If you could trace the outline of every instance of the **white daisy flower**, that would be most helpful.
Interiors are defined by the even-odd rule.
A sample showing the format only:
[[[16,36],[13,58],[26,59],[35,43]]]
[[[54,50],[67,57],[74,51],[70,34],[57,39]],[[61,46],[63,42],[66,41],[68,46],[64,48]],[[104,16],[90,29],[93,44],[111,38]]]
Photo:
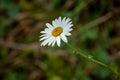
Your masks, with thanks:
[[[56,42],[57,44],[60,48],[61,43],[61,39],[62,40],[67,43],[68,41],[66,36],[70,36],[71,35],[70,31],[72,31],[72,28],[71,28],[73,25],[71,19],[69,18],[64,17],[63,20],[60,16],[59,18],[52,21],[52,25],[48,23],[46,23],[47,28],[44,29],[46,30],[39,32],[43,34],[39,37],[41,37],[40,41],[44,41],[41,43],[41,46],[46,46],[44,45],[52,46],[52,48],[55,44]]]

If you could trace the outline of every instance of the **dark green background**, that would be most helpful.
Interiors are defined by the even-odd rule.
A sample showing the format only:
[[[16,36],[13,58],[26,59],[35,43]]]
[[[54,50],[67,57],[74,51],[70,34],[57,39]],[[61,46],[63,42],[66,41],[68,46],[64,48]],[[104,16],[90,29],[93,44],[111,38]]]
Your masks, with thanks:
[[[72,36],[68,37],[68,42],[77,48],[81,49],[84,53],[92,55],[96,59],[101,61],[116,69],[120,72],[120,0],[0,0],[0,80],[120,80],[107,69],[97,65],[77,55],[72,54],[73,51],[63,42],[61,47],[46,47],[48,46],[42,47],[40,46],[41,42],[39,42],[40,31],[44,30],[46,23],[50,23],[56,18],[60,16],[65,17],[70,17],[72,20],[74,25],[73,27]]]

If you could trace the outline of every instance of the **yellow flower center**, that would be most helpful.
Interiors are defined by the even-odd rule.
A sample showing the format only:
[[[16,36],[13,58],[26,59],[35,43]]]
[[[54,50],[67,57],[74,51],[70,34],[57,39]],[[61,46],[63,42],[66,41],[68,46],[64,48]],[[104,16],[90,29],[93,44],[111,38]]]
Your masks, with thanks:
[[[54,29],[53,28],[52,35],[56,37],[57,36],[58,36],[63,32],[63,28],[59,26],[57,27]]]

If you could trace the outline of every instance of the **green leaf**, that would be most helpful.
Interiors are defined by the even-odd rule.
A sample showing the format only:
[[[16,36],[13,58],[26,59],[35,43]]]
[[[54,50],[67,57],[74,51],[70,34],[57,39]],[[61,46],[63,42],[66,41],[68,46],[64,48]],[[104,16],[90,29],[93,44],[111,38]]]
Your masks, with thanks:
[[[103,48],[101,46],[97,45],[95,49],[94,49],[92,53],[93,53],[93,55],[96,59],[101,61],[105,63],[109,63],[109,58],[107,54]]]
[[[8,72],[10,73],[6,73],[8,74],[6,75],[4,80],[28,80],[28,79],[25,75],[16,73],[14,72]]]
[[[11,25],[12,21],[13,20],[7,20],[9,21],[6,20],[4,20],[0,22],[0,36],[4,36],[5,32],[6,34],[5,29],[10,26],[8,25]]]
[[[8,1],[10,0],[1,0],[1,5],[4,10],[6,10],[10,18],[11,19],[15,19],[20,9],[20,5],[18,4],[13,4],[15,3]]]
[[[99,78],[104,79],[108,76],[110,75],[110,71],[107,69],[102,67],[98,67],[94,70],[94,74],[99,77]]]
[[[81,69],[81,64],[78,64],[78,65],[75,71],[75,80],[91,80],[89,77],[84,75],[83,72],[84,72],[82,68]]]
[[[0,36],[3,36],[4,34],[4,28],[5,28],[3,24],[1,22],[0,24]]]
[[[83,27],[79,27],[78,29],[79,29],[80,36],[83,41],[88,39],[93,40],[97,38],[98,34],[97,35],[97,30],[98,29],[94,28],[87,30]]]

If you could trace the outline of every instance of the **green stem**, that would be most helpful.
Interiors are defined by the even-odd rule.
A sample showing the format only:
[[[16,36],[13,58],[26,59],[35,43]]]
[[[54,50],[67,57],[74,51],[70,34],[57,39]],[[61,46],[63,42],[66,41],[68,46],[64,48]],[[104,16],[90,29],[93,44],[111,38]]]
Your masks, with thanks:
[[[104,67],[107,68],[113,72],[116,76],[120,78],[120,74],[117,72],[118,71],[112,68],[106,64],[93,58],[91,55],[88,55],[84,54],[76,49],[77,48],[72,47],[69,43],[65,43],[77,54],[78,54],[83,57],[91,61]]]

